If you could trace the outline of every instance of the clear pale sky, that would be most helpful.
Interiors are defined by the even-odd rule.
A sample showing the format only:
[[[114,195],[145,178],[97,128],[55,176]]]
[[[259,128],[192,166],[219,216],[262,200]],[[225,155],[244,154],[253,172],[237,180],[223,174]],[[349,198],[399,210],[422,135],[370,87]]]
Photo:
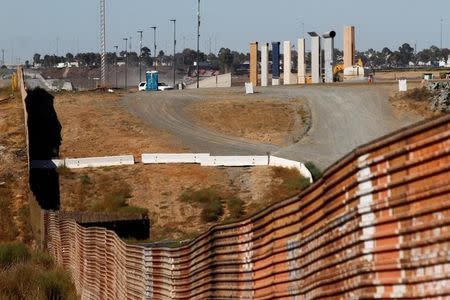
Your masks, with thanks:
[[[202,10],[201,51],[214,52],[223,46],[241,51],[247,51],[249,41],[272,41],[295,40],[302,35],[302,22],[306,32],[313,31],[320,33],[330,30],[336,30],[338,34],[336,46],[342,49],[342,25],[355,25],[357,33],[357,48],[362,51],[369,48],[380,49],[385,46],[396,49],[403,42],[408,42],[412,45],[417,44],[418,50],[433,45],[440,46],[440,19],[444,18],[444,47],[450,47],[450,0],[339,0],[202,0],[201,5]],[[43,54],[55,54],[58,46],[59,56],[71,52],[99,51],[99,0],[2,0],[0,7],[0,49],[5,49],[5,62],[30,59],[35,52]],[[172,52],[173,28],[168,19],[177,18],[177,48],[189,47],[195,49],[196,19],[197,0],[107,0],[107,41],[108,51],[113,51],[115,44],[124,49],[123,37],[132,37],[132,45],[135,52],[138,48],[138,37],[137,30],[144,30],[144,44],[153,50],[153,32],[149,27],[158,25],[157,38],[158,51]]]

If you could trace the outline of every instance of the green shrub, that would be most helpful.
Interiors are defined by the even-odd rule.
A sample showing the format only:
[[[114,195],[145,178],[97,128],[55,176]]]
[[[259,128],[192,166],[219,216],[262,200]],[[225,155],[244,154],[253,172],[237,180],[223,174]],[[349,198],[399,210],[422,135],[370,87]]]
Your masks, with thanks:
[[[69,276],[65,271],[55,269],[57,270],[54,270],[42,272],[38,278],[37,282],[39,286],[44,292],[46,299],[75,299],[74,294],[74,289]]]
[[[0,245],[0,267],[5,268],[12,266],[12,265],[28,261],[30,258],[30,254],[27,248],[24,244],[18,243],[8,243]]]
[[[310,161],[305,163],[305,167],[311,172],[313,179],[313,181],[317,181],[318,180],[323,176],[322,171],[312,162]]]
[[[421,87],[419,88],[415,88],[404,93],[403,98],[411,99],[417,101],[428,101],[430,100],[432,96],[432,92],[431,92],[425,87]]]
[[[224,213],[224,211],[222,203],[220,199],[214,199],[209,202],[204,204],[203,203],[203,208],[201,214],[201,219],[205,222],[217,222]]]
[[[227,207],[229,211],[231,220],[232,219],[238,219],[244,216],[245,212],[244,205],[245,207],[245,202],[241,199],[237,197],[233,197],[227,200]]]
[[[80,175],[80,180],[83,185],[86,185],[91,183],[90,177],[87,175],[82,175],[81,177]]]
[[[203,189],[195,191],[189,189],[183,193],[180,197],[181,201],[189,203],[196,206],[202,207],[201,218],[204,222],[215,222],[219,220],[222,215],[223,217],[224,211],[222,201],[222,197],[218,194],[214,188],[210,187],[210,188]]]

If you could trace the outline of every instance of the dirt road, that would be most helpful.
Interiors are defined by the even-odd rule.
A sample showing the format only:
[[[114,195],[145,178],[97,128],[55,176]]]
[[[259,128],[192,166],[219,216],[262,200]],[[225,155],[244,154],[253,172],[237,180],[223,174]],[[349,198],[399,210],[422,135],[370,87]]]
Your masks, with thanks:
[[[295,98],[302,98],[306,100],[311,112],[311,129],[299,142],[287,147],[280,147],[272,145],[245,141],[240,138],[224,135],[207,128],[200,127],[184,112],[184,108],[195,101],[223,100],[228,98],[230,93],[241,93],[243,88],[174,91],[161,93],[138,93],[126,97],[122,102],[125,108],[152,126],[169,131],[184,144],[189,146],[191,151],[209,152],[215,155],[240,155],[273,153],[282,157],[303,161],[312,161],[321,167],[325,168],[356,147],[398,129],[421,120],[420,116],[410,114],[396,115],[389,102],[389,95],[394,89],[395,85],[335,85],[333,86],[285,86],[262,88],[257,88],[258,94],[249,95],[249,99],[256,99],[260,97],[270,98],[275,101],[288,101]]]

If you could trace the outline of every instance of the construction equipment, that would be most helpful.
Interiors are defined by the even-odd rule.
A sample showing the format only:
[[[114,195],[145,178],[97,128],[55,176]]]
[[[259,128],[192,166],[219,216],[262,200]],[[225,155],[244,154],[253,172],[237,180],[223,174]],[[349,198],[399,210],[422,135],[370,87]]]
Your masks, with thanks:
[[[338,64],[334,66],[333,71],[333,77],[335,82],[343,82],[344,80],[344,64]],[[359,67],[364,68],[364,66],[363,62],[361,58],[359,58],[358,61],[354,67]]]

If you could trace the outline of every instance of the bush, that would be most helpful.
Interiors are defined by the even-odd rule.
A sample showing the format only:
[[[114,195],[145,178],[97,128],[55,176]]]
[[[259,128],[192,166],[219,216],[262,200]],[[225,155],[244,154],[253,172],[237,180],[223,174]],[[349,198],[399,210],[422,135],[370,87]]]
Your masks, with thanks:
[[[432,94],[426,87],[422,87],[420,88],[415,88],[411,90],[404,93],[403,98],[411,99],[417,101],[430,101],[432,96]]]
[[[67,273],[60,270],[53,270],[42,272],[39,276],[37,282],[40,287],[43,291],[45,295],[45,299],[70,299],[74,292],[73,286]]]
[[[9,267],[12,265],[28,261],[30,257],[30,253],[25,245],[20,243],[8,243],[6,244],[0,245],[0,267],[5,268]]]
[[[180,199],[185,202],[198,206],[202,207],[201,218],[204,222],[217,222],[224,213],[224,207],[223,209],[222,199],[213,187],[204,189],[194,191],[190,189],[186,191],[181,195]]]
[[[214,199],[209,202],[203,205],[203,209],[201,215],[201,219],[205,222],[217,222],[224,213],[224,211],[222,203],[220,199]]]
[[[305,167],[311,172],[313,179],[313,181],[317,181],[318,180],[323,176],[322,172],[313,162],[309,161],[310,162],[305,163]]]
[[[24,244],[16,243],[0,244],[0,299],[76,299],[76,292],[69,275],[61,269],[55,267],[54,263],[50,255],[43,252],[35,251],[30,251]]]
[[[245,209],[244,208],[245,202],[239,198],[235,197],[228,199],[227,203],[227,207],[229,211],[231,220],[232,219],[238,219],[242,217],[245,213]]]

